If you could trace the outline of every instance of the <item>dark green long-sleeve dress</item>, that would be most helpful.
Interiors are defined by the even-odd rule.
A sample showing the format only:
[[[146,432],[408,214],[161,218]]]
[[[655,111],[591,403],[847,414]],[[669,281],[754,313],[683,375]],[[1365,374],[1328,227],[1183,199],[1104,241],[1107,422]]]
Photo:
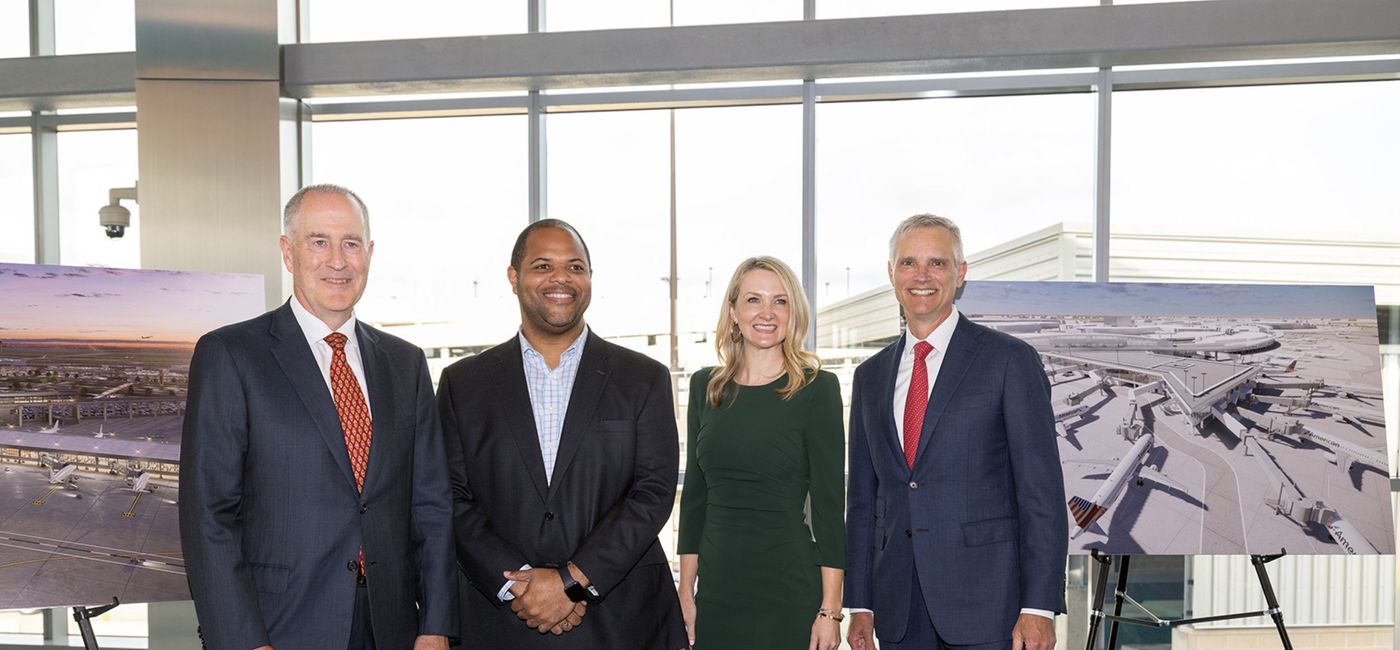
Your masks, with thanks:
[[[820,567],[844,568],[844,445],[839,386],[834,374],[823,372],[789,400],[784,400],[777,391],[788,383],[785,375],[765,386],[738,386],[719,408],[711,407],[705,397],[711,369],[700,370],[691,378],[689,403],[687,461],[680,511],[679,554],[698,554],[696,650],[748,648],[770,650],[806,650],[822,594]],[[806,521],[805,507],[810,496],[810,529]]]

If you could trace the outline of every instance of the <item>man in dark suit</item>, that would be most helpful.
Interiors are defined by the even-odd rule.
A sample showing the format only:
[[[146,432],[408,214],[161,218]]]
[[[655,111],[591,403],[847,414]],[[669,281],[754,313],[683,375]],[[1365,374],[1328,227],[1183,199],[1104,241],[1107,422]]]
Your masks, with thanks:
[[[891,240],[890,279],[907,321],[907,333],[859,366],[854,376],[849,437],[848,535],[845,603],[854,612],[847,639],[855,650],[871,650],[877,634],[884,650],[933,648],[1043,650],[1054,648],[1054,614],[1064,611],[1064,568],[1067,552],[1067,521],[1048,382],[1034,348],[1019,340],[962,318],[952,303],[967,274],[959,231],[949,219],[918,214],[901,223]]]
[[[522,323],[517,336],[476,356],[458,361],[444,371],[437,389],[452,479],[458,563],[470,585],[463,589],[463,641],[467,648],[676,650],[687,645],[671,572],[657,535],[673,509],[678,470],[678,441],[670,377],[665,367],[643,355],[605,341],[587,328],[583,317],[591,296],[591,260],[581,236],[566,222],[550,219],[527,226],[516,241],[507,275],[520,306]]]
[[[215,330],[199,340],[191,363],[189,392],[182,442],[179,516],[189,582],[206,646],[218,650],[328,648],[445,649],[456,632],[457,601],[452,554],[451,504],[442,438],[424,354],[416,347],[355,320],[353,308],[364,290],[373,249],[365,206],[349,189],[326,185],[303,188],[287,204],[280,247],[293,281],[293,296],[284,306],[254,319]]]

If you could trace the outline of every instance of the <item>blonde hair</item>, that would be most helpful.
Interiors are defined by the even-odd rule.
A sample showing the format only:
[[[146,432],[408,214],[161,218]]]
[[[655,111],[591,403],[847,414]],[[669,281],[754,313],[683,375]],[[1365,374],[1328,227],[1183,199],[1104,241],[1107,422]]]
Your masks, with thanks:
[[[785,399],[789,399],[814,379],[821,366],[819,357],[801,347],[810,319],[810,307],[799,281],[794,272],[782,261],[770,256],[748,258],[737,267],[725,292],[717,326],[715,342],[719,365],[712,371],[707,388],[707,398],[712,407],[719,407],[726,394],[732,391],[736,376],[743,361],[745,348],[743,338],[735,341],[732,335],[737,327],[731,316],[739,296],[740,282],[750,271],[767,270],[777,275],[784,287],[788,300],[790,321],[787,328],[787,335],[781,344],[784,369],[788,376],[788,383],[777,392]]]

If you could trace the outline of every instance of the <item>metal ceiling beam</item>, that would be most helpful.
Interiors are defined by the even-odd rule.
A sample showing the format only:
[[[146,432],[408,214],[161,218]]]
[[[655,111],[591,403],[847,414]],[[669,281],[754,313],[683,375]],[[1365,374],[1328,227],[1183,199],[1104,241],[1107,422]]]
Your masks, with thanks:
[[[33,57],[0,59],[0,107],[0,111],[35,110],[130,105],[135,105],[135,56],[133,52]]]
[[[826,20],[293,45],[284,47],[283,83],[291,97],[309,97],[746,81],[1155,64],[1400,53],[1400,4],[1391,0],[1222,0],[1215,2],[1189,2]]]
[[[1400,53],[1400,4],[1389,0],[1272,0],[1196,2],[794,22],[297,45],[284,46],[283,78],[289,96],[298,97],[382,96],[387,94],[745,81],[1127,65]],[[135,54],[129,52],[0,59],[0,111],[134,105]],[[1238,84],[1241,69],[1187,69],[1168,71],[1116,71],[1117,89]],[[1359,65],[1357,79],[1395,78],[1393,62],[1316,64],[1319,76]],[[981,94],[987,90],[970,86],[1004,83],[1004,79],[933,81],[929,86],[963,85],[958,94]],[[1265,72],[1256,83],[1308,82],[1310,74],[1287,80]],[[571,110],[569,102],[550,99],[551,110]]]

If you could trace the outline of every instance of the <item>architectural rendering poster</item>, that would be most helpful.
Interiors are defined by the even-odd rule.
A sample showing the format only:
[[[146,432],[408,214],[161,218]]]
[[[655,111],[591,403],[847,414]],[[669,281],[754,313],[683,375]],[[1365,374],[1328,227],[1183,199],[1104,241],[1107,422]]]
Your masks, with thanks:
[[[970,282],[958,306],[970,318],[1024,339],[1039,351],[1050,383],[1065,482],[1071,552],[1121,554],[1289,554],[1390,554],[1394,548],[1378,335],[1373,289],[1355,286],[1318,286]]]
[[[261,276],[74,267],[0,264],[0,467],[0,609],[102,604],[117,596],[123,603],[188,599],[176,508],[179,453],[189,363],[195,341],[207,330],[256,315],[265,308]]]

